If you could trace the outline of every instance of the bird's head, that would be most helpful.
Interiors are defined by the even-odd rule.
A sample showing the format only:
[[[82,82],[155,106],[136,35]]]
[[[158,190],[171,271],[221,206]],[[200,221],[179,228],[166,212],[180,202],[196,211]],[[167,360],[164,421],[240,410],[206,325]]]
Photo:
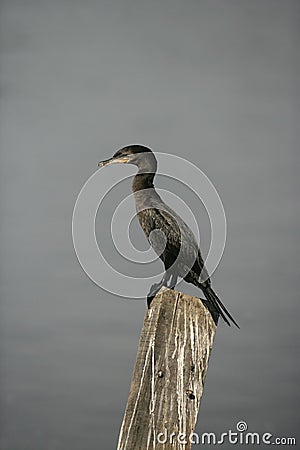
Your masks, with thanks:
[[[98,166],[101,167],[111,164],[116,163],[126,163],[133,164],[139,167],[140,170],[155,172],[157,164],[156,159],[152,151],[148,148],[144,146],[140,145],[131,145],[120,149],[110,158],[106,160],[99,162]]]

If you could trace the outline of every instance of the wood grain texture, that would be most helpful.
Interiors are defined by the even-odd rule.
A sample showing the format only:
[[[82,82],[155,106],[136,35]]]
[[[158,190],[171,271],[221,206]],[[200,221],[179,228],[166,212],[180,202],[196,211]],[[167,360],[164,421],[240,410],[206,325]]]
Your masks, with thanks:
[[[200,299],[175,291],[164,289],[159,292],[152,302],[151,308],[147,311],[143,326],[129,395],[118,443],[118,450],[166,450],[171,449],[186,450],[191,448],[190,438],[194,430],[199,409],[210,354],[216,329],[214,321]]]

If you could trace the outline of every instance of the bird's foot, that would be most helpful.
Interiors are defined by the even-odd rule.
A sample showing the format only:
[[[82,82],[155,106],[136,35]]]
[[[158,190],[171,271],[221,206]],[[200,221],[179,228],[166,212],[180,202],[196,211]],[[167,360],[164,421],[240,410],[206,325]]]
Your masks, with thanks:
[[[178,278],[174,273],[171,277],[170,284],[168,287],[168,281],[170,277],[170,272],[166,271],[161,281],[158,283],[152,285],[149,292],[147,296],[147,305],[149,309],[151,305],[151,303],[153,299],[162,287],[164,287],[167,289],[174,289]]]
[[[164,285],[161,281],[160,283],[154,284],[151,287],[149,292],[147,296],[147,304],[148,310],[151,306],[151,303],[154,298],[159,291]]]
[[[176,286],[177,282],[177,280],[178,276],[176,274],[172,274],[168,288],[172,290],[174,290]]]
[[[155,295],[149,296],[148,294],[147,299],[147,308],[150,309],[151,307],[152,300],[154,299]]]

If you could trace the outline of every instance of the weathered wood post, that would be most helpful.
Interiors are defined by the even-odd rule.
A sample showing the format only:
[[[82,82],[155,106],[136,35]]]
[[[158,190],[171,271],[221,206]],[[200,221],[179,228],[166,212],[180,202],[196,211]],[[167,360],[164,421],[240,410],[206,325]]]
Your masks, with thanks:
[[[165,450],[170,449],[186,450],[190,449],[199,408],[210,354],[216,329],[214,320],[199,298],[189,296],[176,291],[165,289],[159,292],[152,302],[151,308],[147,311],[143,326],[129,395],[118,443],[118,450]]]

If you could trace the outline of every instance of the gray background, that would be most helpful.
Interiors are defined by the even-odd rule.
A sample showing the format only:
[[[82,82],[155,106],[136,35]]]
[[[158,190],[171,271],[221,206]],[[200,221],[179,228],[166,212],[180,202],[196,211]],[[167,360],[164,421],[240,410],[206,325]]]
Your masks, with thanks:
[[[299,175],[299,2],[291,0],[123,1],[38,1],[8,0],[1,2],[1,229],[0,233],[1,255],[1,450],[90,450],[115,448],[120,424],[127,397],[145,306],[145,301],[125,300],[107,293],[91,282],[79,265],[72,245],[71,220],[74,203],[83,184],[96,169],[97,161],[108,157],[121,146],[134,142],[144,143],[156,150],[184,156],[206,172],[220,193],[228,218],[228,238],[225,253],[214,278],[214,286],[241,324],[240,332],[220,323],[210,364],[197,430],[221,432],[234,429],[237,420],[246,420],[251,431],[270,432],[277,436],[298,436],[299,354]],[[120,178],[134,171],[120,166]],[[198,211],[196,200],[192,199],[189,207]]]

